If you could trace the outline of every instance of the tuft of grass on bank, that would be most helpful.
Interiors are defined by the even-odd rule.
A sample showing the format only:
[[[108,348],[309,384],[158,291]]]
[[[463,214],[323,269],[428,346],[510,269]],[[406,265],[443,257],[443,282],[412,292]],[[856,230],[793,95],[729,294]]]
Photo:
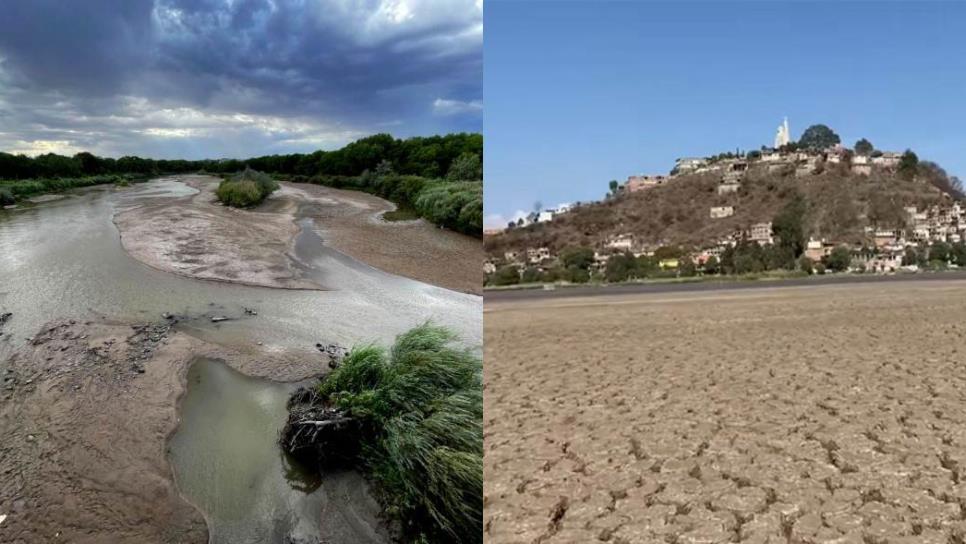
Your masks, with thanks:
[[[403,522],[405,532],[415,541],[434,542],[482,542],[482,455],[482,360],[469,351],[454,347],[455,335],[447,329],[426,323],[400,335],[390,351],[373,345],[354,349],[335,370],[320,383],[317,390],[323,399],[362,421],[363,442],[359,459],[381,491],[390,516]]]
[[[419,219],[421,216],[416,210],[409,207],[397,207],[397,209],[383,213],[382,218],[386,221],[392,222],[401,221],[409,221]]]
[[[216,196],[222,203],[234,207],[250,207],[261,203],[273,192],[279,188],[279,184],[266,174],[247,168],[245,170],[222,181],[216,191]]]

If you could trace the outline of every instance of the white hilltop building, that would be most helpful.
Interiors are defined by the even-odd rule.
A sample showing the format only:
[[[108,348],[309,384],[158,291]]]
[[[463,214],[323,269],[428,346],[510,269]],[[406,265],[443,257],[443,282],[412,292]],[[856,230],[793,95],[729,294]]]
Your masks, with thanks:
[[[783,123],[778,127],[774,142],[774,148],[778,149],[790,143],[790,131],[787,117],[785,117]]]

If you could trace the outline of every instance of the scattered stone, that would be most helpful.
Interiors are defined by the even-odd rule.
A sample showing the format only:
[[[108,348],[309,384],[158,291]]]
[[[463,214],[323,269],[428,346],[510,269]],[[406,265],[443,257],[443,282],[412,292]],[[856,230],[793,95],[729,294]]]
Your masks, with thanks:
[[[28,442],[32,442],[35,441],[35,436],[33,435],[27,435],[26,439]]]
[[[211,322],[221,322],[229,320],[230,318],[226,316],[215,316],[211,317]]]
[[[254,309],[250,308],[244,308],[244,313],[247,315],[256,316],[258,312]]]

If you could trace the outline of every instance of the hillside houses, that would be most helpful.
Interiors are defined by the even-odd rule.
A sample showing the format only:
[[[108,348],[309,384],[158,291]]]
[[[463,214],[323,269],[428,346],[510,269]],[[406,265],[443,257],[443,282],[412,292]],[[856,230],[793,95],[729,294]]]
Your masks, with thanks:
[[[629,176],[623,187],[628,192],[632,193],[643,190],[648,189],[662,185],[668,181],[668,177],[661,175],[635,175],[633,176]]]

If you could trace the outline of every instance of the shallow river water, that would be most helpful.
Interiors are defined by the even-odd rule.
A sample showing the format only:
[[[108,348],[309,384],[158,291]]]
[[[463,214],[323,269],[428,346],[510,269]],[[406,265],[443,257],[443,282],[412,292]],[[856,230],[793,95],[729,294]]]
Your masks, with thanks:
[[[390,342],[398,334],[428,319],[455,329],[469,346],[482,346],[482,297],[455,292],[379,271],[323,245],[324,225],[316,225],[311,218],[302,217],[293,257],[305,273],[326,287],[324,291],[271,289],[192,279],[152,269],[124,253],[112,217],[118,211],[146,200],[191,195],[195,190],[169,177],[127,188],[97,187],[15,210],[0,210],[0,312],[13,312],[0,337],[0,370],[8,356],[49,320],[65,318],[89,319],[98,316],[125,321],[157,321],[166,312],[199,317],[182,322],[177,327],[204,340],[255,353],[292,352],[317,357],[316,342],[349,346],[368,341]],[[372,506],[358,475],[352,473],[327,475],[324,481],[313,481],[287,459],[275,443],[285,416],[285,400],[294,386],[244,376],[221,362],[199,359],[189,369],[188,389],[181,405],[181,424],[167,446],[178,483],[187,499],[204,513],[214,542],[279,542],[290,536],[319,540],[320,535],[346,542],[377,542],[382,540],[354,509]],[[226,314],[231,320],[213,324],[206,316]],[[257,316],[245,316],[244,308],[257,308]]]
[[[192,279],[152,269],[124,253],[112,217],[116,211],[138,203],[141,199],[183,196],[195,191],[172,179],[163,178],[122,190],[100,187],[72,193],[69,197],[16,210],[0,210],[0,311],[14,312],[0,337],[0,360],[50,319],[99,315],[124,320],[157,320],[163,312],[193,315],[215,312],[238,319],[216,324],[197,319],[186,325],[189,332],[204,339],[242,349],[262,342],[261,350],[301,350],[312,354],[316,342],[347,345],[368,341],[389,342],[396,335],[428,319],[454,328],[470,346],[480,346],[482,334],[482,297],[459,293],[383,272],[324,246],[311,220],[302,220],[303,231],[297,240],[295,258],[329,290],[319,291],[271,289]],[[244,318],[244,307],[256,308],[259,316]]]

